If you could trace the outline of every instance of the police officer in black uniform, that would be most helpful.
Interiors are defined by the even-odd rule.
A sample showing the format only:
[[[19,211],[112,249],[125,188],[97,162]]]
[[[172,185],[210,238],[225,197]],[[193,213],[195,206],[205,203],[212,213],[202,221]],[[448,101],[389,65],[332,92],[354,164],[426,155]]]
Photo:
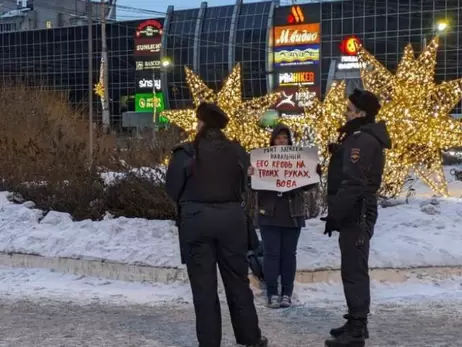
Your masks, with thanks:
[[[347,119],[346,124],[341,128],[338,142],[329,146],[332,155],[329,163],[327,183],[328,197],[328,216],[322,220],[326,221],[325,234],[331,236],[333,231],[340,231],[339,242],[341,257],[341,275],[349,313],[344,316],[348,321],[345,325],[330,332],[333,338],[326,341],[326,347],[363,347],[368,336],[367,322],[370,306],[370,284],[368,266],[370,240],[373,234],[378,213],[377,208],[377,193],[381,185],[385,161],[385,155],[384,150],[391,148],[391,141],[385,123],[381,121],[376,123],[375,118],[381,107],[377,98],[373,93],[356,89],[349,97],[349,101],[345,115]]]
[[[217,292],[217,263],[224,284],[226,296],[236,340],[238,344],[250,347],[266,347],[268,343],[267,339],[261,335],[253,297],[248,278],[248,264],[246,256],[249,249],[246,218],[242,206],[242,196],[247,184],[248,159],[245,150],[238,144],[227,139],[222,131],[228,123],[228,116],[215,104],[202,103],[197,110],[198,123],[196,136],[193,142],[187,142],[174,148],[167,173],[166,182],[167,193],[177,203],[179,216],[179,232],[181,252],[186,264],[191,285],[196,316],[196,329],[199,347],[221,347],[222,328],[219,298]]]

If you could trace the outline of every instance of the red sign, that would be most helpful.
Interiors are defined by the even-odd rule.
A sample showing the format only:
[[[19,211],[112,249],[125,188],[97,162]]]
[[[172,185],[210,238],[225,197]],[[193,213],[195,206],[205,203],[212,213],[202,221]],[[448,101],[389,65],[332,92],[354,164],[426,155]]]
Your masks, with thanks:
[[[351,56],[355,56],[357,53],[358,47],[360,46],[360,42],[358,38],[357,38],[353,36],[345,39],[341,42],[340,47],[341,53],[344,55]]]
[[[139,38],[148,38],[162,35],[162,24],[159,22],[155,20],[147,20],[138,25],[138,26],[136,30],[136,37]]]

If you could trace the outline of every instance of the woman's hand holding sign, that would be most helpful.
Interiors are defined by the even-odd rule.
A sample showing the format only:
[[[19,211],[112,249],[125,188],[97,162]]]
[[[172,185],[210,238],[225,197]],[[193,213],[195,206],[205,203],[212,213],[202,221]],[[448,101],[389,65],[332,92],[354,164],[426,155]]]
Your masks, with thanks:
[[[253,176],[255,173],[255,168],[253,166],[249,166],[247,173],[248,173],[248,176]]]

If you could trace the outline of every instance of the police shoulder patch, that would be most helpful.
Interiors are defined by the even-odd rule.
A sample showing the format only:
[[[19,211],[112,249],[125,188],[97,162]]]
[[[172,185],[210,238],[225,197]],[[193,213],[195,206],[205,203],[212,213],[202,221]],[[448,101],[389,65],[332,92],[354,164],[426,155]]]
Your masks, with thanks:
[[[351,149],[350,158],[351,162],[354,163],[358,162],[360,158],[360,149],[358,148],[353,148]]]

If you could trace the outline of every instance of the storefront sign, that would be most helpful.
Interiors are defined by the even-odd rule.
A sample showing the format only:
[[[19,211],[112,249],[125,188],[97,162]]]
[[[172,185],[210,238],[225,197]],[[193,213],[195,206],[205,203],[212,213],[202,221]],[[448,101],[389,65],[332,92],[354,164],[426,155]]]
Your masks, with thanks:
[[[140,93],[135,95],[135,112],[154,112],[154,104],[156,104],[156,112],[161,113],[165,108],[164,101],[164,97],[163,93],[156,93],[154,100],[153,93]]]
[[[359,62],[358,57],[354,56],[341,56],[341,61],[337,65],[337,69],[342,70],[359,70],[362,66],[363,65]]]
[[[279,67],[292,66],[309,65],[318,64],[320,59],[320,49],[319,45],[308,45],[294,48],[276,48],[274,56],[274,66]]]
[[[285,73],[279,73],[279,86],[301,85],[314,85],[316,81],[315,77],[315,72],[289,72]]]
[[[151,61],[136,61],[136,70],[138,71],[147,70],[160,69],[161,65],[161,61],[159,60],[153,60]]]
[[[159,22],[155,20],[147,20],[139,24],[136,30],[136,37],[139,38],[148,38],[162,35],[162,24]]]
[[[288,26],[274,27],[274,47],[289,46],[296,46],[310,44],[316,44],[320,43],[320,23],[315,23],[311,24],[293,25]]]
[[[291,7],[291,11],[287,17],[287,21],[289,24],[302,23],[305,21],[305,17],[301,7],[297,5]]]
[[[281,192],[285,192],[319,182],[319,177],[316,173],[316,167],[318,163],[318,151],[316,147],[309,148],[305,148],[293,146],[272,146],[274,147],[263,148],[252,150],[250,153],[251,164],[254,169],[254,173],[251,178],[251,185],[253,190],[265,190]]]
[[[161,80],[159,79],[154,79],[156,80],[143,78],[144,79],[139,80],[138,83],[137,89],[146,89],[153,90],[154,87],[157,90],[161,90]]]
[[[135,40],[135,55],[151,55],[154,53],[159,53],[160,51],[161,45],[160,38],[155,38],[151,39],[141,39]]]
[[[356,56],[360,43],[359,39],[353,36],[345,39],[341,42],[340,46],[340,50],[343,55],[350,56]]]
[[[280,93],[281,96],[276,105],[276,109],[283,111],[289,111],[299,109],[306,107],[310,107],[313,103],[317,95],[315,91],[304,89],[301,90],[297,88],[289,89],[285,90],[281,90]]]

